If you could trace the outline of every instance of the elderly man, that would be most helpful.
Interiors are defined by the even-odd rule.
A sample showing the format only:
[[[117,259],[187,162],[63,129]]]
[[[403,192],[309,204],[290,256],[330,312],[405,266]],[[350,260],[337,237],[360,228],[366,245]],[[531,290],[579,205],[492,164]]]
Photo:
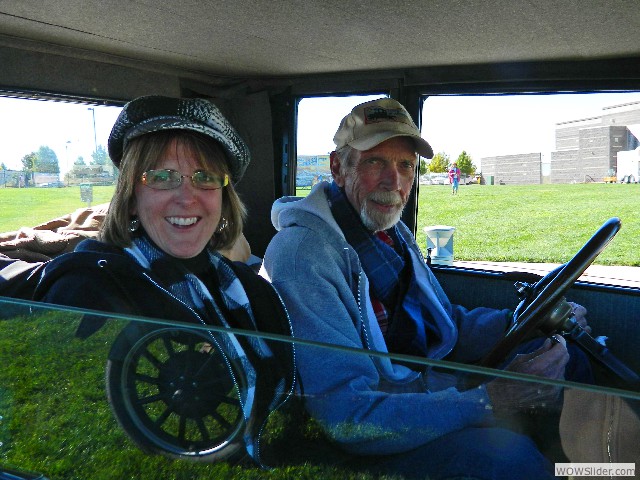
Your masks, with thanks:
[[[278,231],[266,251],[262,273],[270,278],[286,303],[296,337],[349,347],[463,362],[478,361],[504,333],[511,319],[509,311],[484,308],[470,310],[451,304],[426,264],[411,232],[400,220],[414,181],[419,155],[429,158],[434,154],[403,106],[391,99],[384,98],[358,105],[343,119],[334,138],[336,149],[330,156],[333,183],[317,183],[307,198],[282,198],[274,204],[271,218]],[[388,357],[358,355],[334,349],[297,345],[297,359],[305,407],[340,447],[359,456],[372,470],[402,474],[409,478],[443,478],[478,474],[478,478],[552,478],[548,462],[527,436],[496,427],[496,414],[513,411],[514,406],[557,402],[557,389],[522,385],[500,379],[472,388],[461,387],[458,376],[391,361]],[[507,369],[562,379],[569,357],[563,338],[556,342],[546,341],[534,352],[516,357]]]

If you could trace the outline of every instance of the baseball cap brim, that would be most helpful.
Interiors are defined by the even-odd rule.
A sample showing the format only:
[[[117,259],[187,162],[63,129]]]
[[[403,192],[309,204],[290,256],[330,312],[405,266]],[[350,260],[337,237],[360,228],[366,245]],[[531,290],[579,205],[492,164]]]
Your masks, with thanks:
[[[433,158],[433,150],[429,143],[421,137],[409,132],[405,133],[391,132],[386,131],[374,133],[364,138],[360,138],[347,142],[350,146],[358,150],[364,151],[375,147],[385,141],[397,137],[409,137],[414,141],[416,153],[425,158],[429,159]]]

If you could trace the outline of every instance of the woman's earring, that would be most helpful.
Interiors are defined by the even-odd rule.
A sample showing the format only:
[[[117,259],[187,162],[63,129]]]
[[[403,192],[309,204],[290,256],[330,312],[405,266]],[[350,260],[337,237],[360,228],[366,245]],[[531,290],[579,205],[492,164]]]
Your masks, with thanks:
[[[220,221],[216,230],[217,234],[221,232],[228,227],[229,224],[226,218],[225,217],[221,217]]]
[[[128,230],[129,228],[129,232],[133,233],[137,231],[140,225],[140,222],[138,218],[136,217],[135,217],[130,220]]]

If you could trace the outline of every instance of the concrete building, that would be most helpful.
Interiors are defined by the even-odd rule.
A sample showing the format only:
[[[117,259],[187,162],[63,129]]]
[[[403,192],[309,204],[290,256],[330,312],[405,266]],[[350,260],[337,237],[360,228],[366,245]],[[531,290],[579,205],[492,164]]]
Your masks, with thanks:
[[[640,123],[640,102],[634,102],[604,108],[601,116],[563,122],[556,125],[556,151],[551,153],[550,183],[580,183],[593,181],[600,182],[611,171],[616,170],[618,152],[633,150],[639,145]]]
[[[542,174],[541,153],[531,153],[527,154],[520,154],[482,158],[482,172],[486,183],[503,184],[538,184],[542,183]]]
[[[603,108],[602,115],[593,117],[573,120],[556,124],[556,150],[551,152],[549,175],[543,180],[553,183],[568,183],[601,182],[610,171],[615,175],[618,151],[632,151],[640,145],[640,101]],[[531,153],[481,158],[482,173],[487,183],[504,184],[536,184],[543,183],[541,153]]]

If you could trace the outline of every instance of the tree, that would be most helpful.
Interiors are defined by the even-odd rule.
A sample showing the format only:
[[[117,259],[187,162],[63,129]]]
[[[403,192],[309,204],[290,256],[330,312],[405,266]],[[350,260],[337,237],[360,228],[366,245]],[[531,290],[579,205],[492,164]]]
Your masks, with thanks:
[[[91,154],[92,158],[91,165],[107,165],[109,158],[107,152],[104,146],[99,145],[96,150],[96,151]]]
[[[36,152],[31,152],[23,157],[21,160],[22,166],[23,164],[23,169],[21,169],[25,172],[32,172],[35,165],[36,159],[37,157]]]
[[[457,165],[463,175],[467,175],[471,176],[475,175],[476,168],[472,161],[472,158],[463,150],[457,159]]]
[[[429,165],[429,163],[427,163],[427,159],[420,157],[419,168],[419,175],[423,175],[427,173]]]
[[[3,163],[1,163],[0,166],[0,170],[8,170],[5,164]]]
[[[46,146],[41,146],[36,154],[35,153],[36,157],[34,163],[33,170],[42,173],[51,173],[58,174],[60,171],[58,159],[56,154],[50,147]]]
[[[435,173],[447,172],[449,165],[449,156],[443,152],[438,152],[440,153],[435,154],[430,163],[428,168],[430,172]]]
[[[23,157],[21,160],[23,167],[22,171],[24,172],[24,186],[28,186],[32,177],[37,160],[37,156],[36,152],[31,152]]]
[[[85,166],[86,164],[84,159],[82,156],[78,156],[78,158],[74,161],[74,165]]]

